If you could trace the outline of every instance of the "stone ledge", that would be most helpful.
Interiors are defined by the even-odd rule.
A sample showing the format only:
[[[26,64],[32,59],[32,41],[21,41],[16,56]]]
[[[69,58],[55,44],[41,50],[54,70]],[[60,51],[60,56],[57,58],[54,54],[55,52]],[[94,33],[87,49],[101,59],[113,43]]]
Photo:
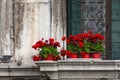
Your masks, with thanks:
[[[94,80],[102,80],[102,78],[105,78],[105,80],[110,80],[119,79],[120,71],[120,60],[108,60],[92,59],[67,59],[67,60],[51,61],[40,61],[34,62],[40,67],[40,71],[43,72],[45,72],[50,78],[52,80],[70,80],[68,79],[76,80],[74,79],[83,80],[91,79]]]
[[[117,62],[114,60],[104,60],[90,59],[70,59],[68,60],[51,61],[37,61],[36,63],[39,67],[40,65],[40,71],[42,68],[43,72],[45,70],[53,70],[51,69],[59,71],[60,70],[118,70],[120,66],[119,67],[120,63],[120,60],[118,63],[118,60],[116,65],[115,63]],[[53,68],[50,68],[51,67]]]
[[[50,3],[50,0],[15,0],[14,3],[44,3],[42,4],[46,3]]]
[[[31,77],[37,77],[38,75],[38,77],[42,76],[41,72],[40,72],[38,67],[33,67],[23,66],[9,65],[10,66],[3,64],[5,65],[0,65],[0,77],[4,77],[2,76],[6,77],[4,76],[9,77],[16,77],[14,76],[19,77],[24,77],[22,76],[28,77],[26,76]]]

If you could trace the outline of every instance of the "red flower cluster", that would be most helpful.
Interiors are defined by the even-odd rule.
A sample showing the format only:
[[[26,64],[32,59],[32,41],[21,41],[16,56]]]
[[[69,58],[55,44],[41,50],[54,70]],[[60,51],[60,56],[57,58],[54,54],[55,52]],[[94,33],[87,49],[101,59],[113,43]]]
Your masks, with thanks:
[[[78,34],[74,36],[75,35],[70,35],[67,40],[67,44],[72,44],[70,43],[75,44],[79,44],[80,47],[83,47],[84,45],[84,41],[86,40],[94,43],[101,40],[101,41],[104,40],[104,36],[98,33],[97,34],[93,34],[93,32],[91,30],[86,33],[84,33]],[[62,39],[63,41],[63,38]]]
[[[36,50],[36,49],[39,50],[39,54],[38,52],[39,56],[39,57],[35,56],[33,58],[34,61],[43,60],[59,60],[60,58],[59,54],[58,53],[60,52],[57,51],[57,47],[60,47],[60,43],[56,41],[52,38],[47,39],[49,40],[44,40],[42,37],[42,39],[36,42],[32,47],[33,48]],[[41,59],[38,58],[40,57]]]
[[[92,51],[103,51],[104,46],[103,43],[104,38],[105,40],[104,36],[98,33],[94,34],[92,30],[89,30],[88,32],[75,35],[71,35],[67,37],[69,38],[63,37],[62,36],[62,41],[65,41],[66,38],[67,44],[67,48],[66,52],[63,48],[63,50],[61,50],[61,55],[64,56],[65,54],[70,57],[74,55],[71,54],[75,53],[73,52],[77,52],[77,53],[82,55],[82,54],[86,53],[90,53]],[[73,56],[76,56],[77,57],[76,55]]]
[[[43,37],[41,41],[40,39],[37,43],[36,41],[36,44],[31,47],[34,48],[36,50],[38,48],[42,48],[48,46],[46,47],[51,47],[51,46],[56,48],[59,47],[60,47],[60,43],[59,42],[55,42],[53,38],[49,38],[49,41],[47,40],[44,41]]]

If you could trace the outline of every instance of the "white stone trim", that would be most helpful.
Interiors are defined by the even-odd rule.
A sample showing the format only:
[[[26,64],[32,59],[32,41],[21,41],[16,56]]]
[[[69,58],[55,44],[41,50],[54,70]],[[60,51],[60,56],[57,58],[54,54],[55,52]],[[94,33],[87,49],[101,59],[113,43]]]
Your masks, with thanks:
[[[102,80],[102,78],[105,78],[105,80],[109,80],[110,78],[110,80],[119,79],[120,73],[119,74],[120,68],[120,60],[103,60],[97,59],[99,60],[95,59],[70,59],[66,60],[52,61],[39,61],[35,63],[40,67],[40,71],[43,72],[45,72],[49,76],[51,80],[70,80],[68,79],[73,80],[86,80],[88,79],[97,80],[95,79],[100,80],[98,79]],[[57,76],[59,77],[56,77]]]
[[[36,76],[40,77],[42,75],[41,72],[40,72],[38,67],[34,67],[22,66],[10,65],[12,66],[4,65],[0,65],[0,77],[25,77],[23,76],[28,77],[38,77]],[[1,79],[0,78],[0,80],[1,80]]]

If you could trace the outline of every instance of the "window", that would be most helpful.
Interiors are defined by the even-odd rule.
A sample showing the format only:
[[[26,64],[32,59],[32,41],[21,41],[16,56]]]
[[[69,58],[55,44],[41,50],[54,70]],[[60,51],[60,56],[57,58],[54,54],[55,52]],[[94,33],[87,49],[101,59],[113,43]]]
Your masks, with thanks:
[[[111,38],[112,52],[112,59],[120,59],[120,0],[111,0]]]
[[[68,0],[68,5],[67,3],[68,7],[68,28],[69,34],[73,33],[74,34],[91,29],[95,32],[99,32],[103,34],[104,34],[105,30],[106,23],[105,20],[106,19],[105,14],[106,14],[105,10],[105,6],[106,0]]]
[[[67,35],[80,33],[81,31],[81,26],[80,28],[81,22],[80,23],[81,19],[81,15],[80,12],[81,14],[80,10],[81,12],[80,7],[80,0],[68,0],[67,3],[67,8],[68,16],[67,14],[68,19],[67,17],[68,24],[67,31],[68,32]]]
[[[105,54],[106,59],[120,59],[120,53],[119,55],[120,47],[120,16],[120,0],[68,0],[67,9],[68,14],[67,18],[68,24],[67,28],[68,32],[68,35],[73,34],[75,34],[86,31],[90,29],[92,29],[95,33],[98,32],[106,36],[106,42],[105,40],[106,46],[106,56]]]

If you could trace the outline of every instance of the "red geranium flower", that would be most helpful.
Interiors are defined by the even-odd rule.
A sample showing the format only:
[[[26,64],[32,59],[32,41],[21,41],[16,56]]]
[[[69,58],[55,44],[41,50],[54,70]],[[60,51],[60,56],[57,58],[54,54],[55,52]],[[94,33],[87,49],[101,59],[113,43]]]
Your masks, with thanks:
[[[32,48],[34,48],[36,50],[38,47],[35,45],[33,45]]]
[[[98,34],[95,35],[95,37],[101,40],[104,40],[104,36],[102,36],[102,35],[98,33]]]
[[[67,50],[66,53],[66,55],[70,57],[72,53],[71,52]]]
[[[49,42],[52,43],[54,42],[54,39],[53,38],[49,38]]]
[[[60,43],[58,42],[54,42],[54,46],[56,47],[60,47]]]
[[[70,42],[70,40],[67,40],[67,44],[71,43]]]
[[[61,56],[65,56],[66,52],[65,48],[64,50],[63,48],[61,51]]]
[[[89,36],[93,39],[95,39],[96,38],[94,34],[92,34]]]
[[[78,34],[75,36],[80,37],[81,37],[81,34]]]
[[[42,44],[42,41],[40,39],[37,43],[36,41],[36,44]]]
[[[74,35],[70,35],[68,39],[70,40],[68,41],[74,41]]]
[[[64,35],[62,38],[62,41],[65,41],[66,37]]]
[[[84,46],[84,43],[83,42],[79,42],[79,47],[83,48],[82,47]]]
[[[89,34],[87,33],[82,33],[82,35],[84,38],[88,38],[89,36]]]

